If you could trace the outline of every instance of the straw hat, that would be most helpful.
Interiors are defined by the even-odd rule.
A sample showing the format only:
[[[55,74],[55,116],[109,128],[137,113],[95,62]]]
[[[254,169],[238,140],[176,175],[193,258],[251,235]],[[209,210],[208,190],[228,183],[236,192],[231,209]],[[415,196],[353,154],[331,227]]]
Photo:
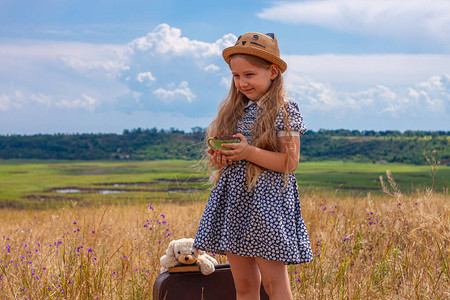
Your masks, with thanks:
[[[282,73],[287,69],[287,65],[280,57],[280,52],[275,35],[272,33],[263,34],[255,32],[250,32],[242,35],[238,38],[236,43],[234,46],[224,49],[222,53],[225,60],[229,65],[230,60],[230,56],[234,54],[248,54],[256,56],[264,59],[278,66]]]

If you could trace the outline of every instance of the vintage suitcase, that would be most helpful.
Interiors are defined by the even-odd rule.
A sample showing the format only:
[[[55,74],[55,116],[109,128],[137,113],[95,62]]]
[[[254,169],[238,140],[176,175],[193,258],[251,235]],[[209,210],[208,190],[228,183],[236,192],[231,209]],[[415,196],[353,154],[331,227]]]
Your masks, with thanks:
[[[215,272],[206,276],[198,272],[188,272],[172,273],[166,272],[159,275],[153,286],[153,300],[236,300],[235,288],[229,264],[221,264],[215,266]],[[261,300],[269,300],[269,298],[261,285]]]

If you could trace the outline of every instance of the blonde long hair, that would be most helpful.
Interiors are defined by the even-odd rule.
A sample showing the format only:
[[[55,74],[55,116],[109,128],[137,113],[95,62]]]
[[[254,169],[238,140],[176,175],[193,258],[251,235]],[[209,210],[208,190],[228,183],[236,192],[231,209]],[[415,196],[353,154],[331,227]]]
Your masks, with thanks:
[[[276,119],[281,109],[283,113],[283,119],[287,136],[291,136],[291,130],[289,126],[285,100],[286,95],[282,76],[280,71],[278,75],[273,81],[265,95],[258,101],[261,112],[253,124],[252,133],[252,145],[269,151],[278,152],[280,151],[275,129],[275,125]],[[219,105],[217,117],[211,122],[206,132],[207,137],[216,136],[231,135],[235,134],[239,120],[243,117],[245,108],[249,101],[247,97],[238,90],[232,80],[231,87],[228,95]],[[246,170],[246,180],[249,191],[253,189],[256,185],[259,175],[263,172],[263,168],[257,165],[247,161]],[[239,55],[255,66],[268,69],[272,63],[255,56],[244,54],[236,54],[232,56]],[[210,177],[210,182],[216,186],[225,167],[213,172]],[[289,175],[286,159],[285,182]]]

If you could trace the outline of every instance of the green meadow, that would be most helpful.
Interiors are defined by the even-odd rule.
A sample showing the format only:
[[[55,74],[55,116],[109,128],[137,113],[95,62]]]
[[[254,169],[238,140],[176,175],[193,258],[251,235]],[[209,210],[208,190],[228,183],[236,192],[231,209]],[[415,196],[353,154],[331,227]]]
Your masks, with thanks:
[[[381,187],[379,177],[382,176],[386,179],[386,171],[389,170],[392,174],[401,191],[405,193],[420,192],[427,188],[432,188],[436,191],[446,192],[450,186],[450,167],[446,166],[411,165],[403,164],[380,164],[349,162],[335,161],[327,161],[325,162],[310,162],[300,163],[296,173],[300,188],[318,187],[341,192],[350,191],[353,193],[365,193],[369,192],[374,193],[381,192]]]
[[[144,161],[65,161],[26,160],[0,160],[0,207],[27,208],[50,208],[76,201],[80,205],[125,203],[172,202],[178,203],[189,201],[206,200],[208,193],[207,168],[200,166],[197,161],[175,160]],[[301,192],[318,190],[329,193],[333,192],[363,196],[369,193],[375,194],[382,193],[379,177],[386,175],[386,171],[390,170],[402,193],[419,192],[432,186],[434,191],[447,193],[450,185],[450,168],[446,166],[422,166],[398,164],[377,164],[334,161],[326,162],[301,162],[296,172]]]

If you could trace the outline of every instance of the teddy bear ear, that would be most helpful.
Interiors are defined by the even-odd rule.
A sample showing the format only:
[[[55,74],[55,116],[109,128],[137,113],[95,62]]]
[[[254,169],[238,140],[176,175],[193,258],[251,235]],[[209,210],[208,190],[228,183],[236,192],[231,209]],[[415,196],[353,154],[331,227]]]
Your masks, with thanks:
[[[166,253],[167,256],[175,257],[174,249],[176,241],[174,240],[173,240],[169,243]]]

